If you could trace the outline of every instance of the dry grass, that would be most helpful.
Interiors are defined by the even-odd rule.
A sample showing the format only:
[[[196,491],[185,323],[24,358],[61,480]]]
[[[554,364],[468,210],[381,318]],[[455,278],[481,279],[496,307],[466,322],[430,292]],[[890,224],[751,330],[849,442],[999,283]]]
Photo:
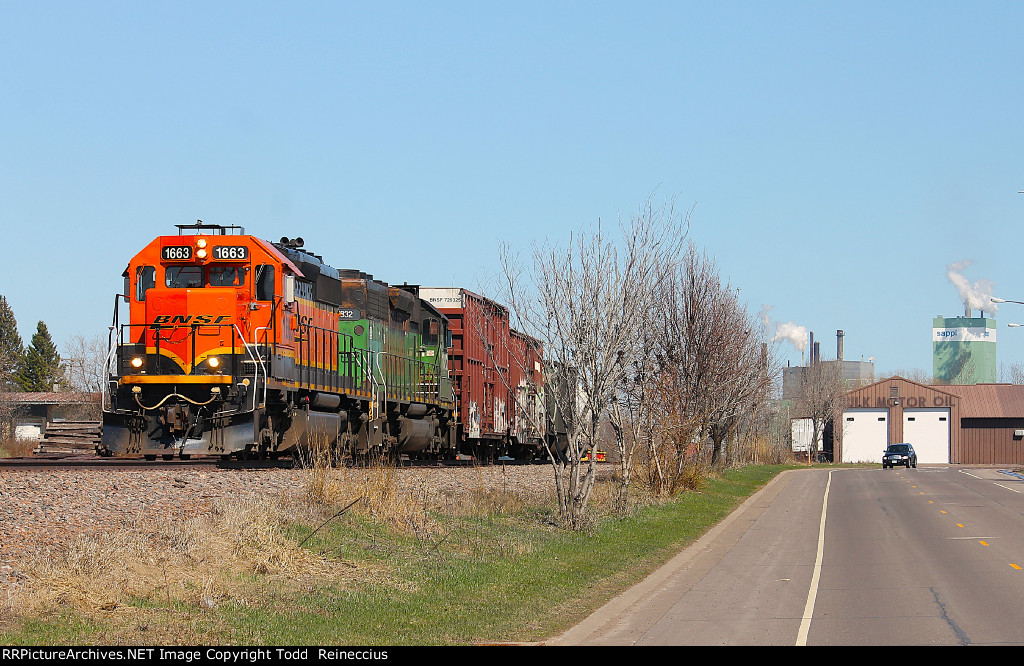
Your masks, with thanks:
[[[792,451],[786,446],[776,440],[770,440],[763,437],[758,437],[746,447],[744,459],[752,464],[782,464],[788,462],[792,459]]]
[[[35,440],[21,440],[9,439],[0,443],[0,458],[25,457],[33,455],[33,450],[40,444]]]
[[[104,622],[104,641],[131,643],[216,643],[218,615],[203,612],[227,604],[257,607],[271,604],[275,610],[299,606],[302,594],[321,587],[395,589],[403,586],[377,558],[343,561],[339,550],[321,553],[302,545],[289,530],[297,523],[317,529],[338,518],[339,510],[355,501],[348,511],[356,517],[413,536],[427,553],[441,546],[454,552],[512,557],[531,550],[534,545],[496,537],[492,529],[483,526],[492,516],[506,516],[542,504],[553,497],[549,484],[525,488],[515,481],[514,472],[498,466],[458,471],[456,483],[444,484],[445,470],[424,469],[422,474],[405,474],[387,460],[356,467],[333,468],[327,456],[311,456],[306,459],[299,491],[294,497],[237,496],[213,505],[208,513],[185,521],[127,521],[98,535],[78,537],[57,552],[43,554],[21,568],[18,579],[5,588],[0,571],[0,628],[13,619],[52,614],[63,609]],[[612,496],[611,483],[598,484],[598,503]],[[466,519],[454,527],[449,518]]]
[[[400,475],[393,462],[387,459],[373,460],[360,467],[332,468],[328,455],[306,456],[303,462],[305,475],[303,500],[312,518],[318,513],[329,515],[340,507],[356,501],[349,510],[376,523],[387,524],[399,530],[422,535],[437,533],[435,514],[459,518],[474,518],[517,512],[548,500],[548,493],[538,493],[535,489],[523,488],[507,476],[505,467],[474,467],[472,481],[455,488],[439,486],[435,481],[441,470],[424,469],[420,476]]]
[[[707,480],[711,471],[710,466],[705,463],[699,462],[695,462],[684,466],[681,472],[676,478],[673,490],[675,494],[684,492],[700,490]]]
[[[364,466],[339,468],[332,467],[330,455],[312,453],[305,456],[301,461],[304,468],[304,491],[299,508],[304,509],[304,514],[296,517],[310,522],[335,515],[341,507],[347,507],[353,514],[362,515],[377,523],[387,523],[397,528],[417,532],[427,529],[431,523],[429,512],[420,498],[398,484],[395,464],[387,459],[374,460]]]
[[[329,583],[343,588],[356,583],[386,584],[385,571],[362,563],[358,565],[324,557],[301,547],[284,532],[293,509],[278,501],[248,496],[214,506],[209,514],[183,523],[167,522],[162,524],[126,522],[98,535],[76,538],[59,551],[45,554],[26,564],[0,604],[0,616],[33,616],[68,607],[87,617],[98,616],[122,629],[127,642],[159,640],[158,627],[163,626],[176,643],[182,639],[172,609],[193,612],[197,609],[209,609],[227,601],[244,605],[259,605],[271,598],[283,603],[305,590]],[[152,628],[144,637],[136,635],[140,625]]]

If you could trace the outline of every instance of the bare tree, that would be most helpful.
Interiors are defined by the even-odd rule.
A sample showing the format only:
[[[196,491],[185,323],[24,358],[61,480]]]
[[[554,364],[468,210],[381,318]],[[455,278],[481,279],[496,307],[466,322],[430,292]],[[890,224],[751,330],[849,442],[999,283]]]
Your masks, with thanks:
[[[65,367],[65,376],[68,381],[68,386],[71,390],[83,392],[97,392],[101,390],[104,381],[103,370],[104,361],[107,354],[107,344],[105,336],[98,335],[88,339],[79,334],[69,336],[64,346],[64,352],[62,356]]]
[[[708,397],[711,408],[708,418],[708,428],[712,447],[710,463],[714,468],[729,463],[731,451],[727,447],[743,420],[767,400],[772,374],[769,361],[769,349],[749,313],[739,304],[737,294],[726,285],[720,288],[715,319],[716,338],[710,350],[711,380],[714,389]]]
[[[823,428],[842,414],[847,390],[843,380],[841,363],[814,361],[805,369],[802,382],[802,392],[797,402],[797,414],[812,420],[812,435],[808,451],[808,463],[817,456],[817,444]]]
[[[1008,383],[1017,385],[1024,384],[1024,364],[1015,362],[1010,364],[1002,363],[999,368],[999,381],[1002,383]]]
[[[651,457],[657,490],[673,494],[679,489],[689,467],[698,463],[703,445],[710,445],[709,463],[715,467],[727,461],[727,444],[743,421],[768,399],[775,364],[763,330],[740,304],[735,290],[721,279],[714,263],[691,244],[684,258],[671,278],[662,282],[660,290],[663,315],[659,321],[659,348],[656,354],[659,377],[657,382],[663,404],[662,438]]]
[[[609,423],[613,430],[619,467],[620,482],[617,502],[620,509],[625,510],[628,506],[633,467],[638,454],[649,451],[657,437],[659,404],[657,398],[655,356],[656,343],[654,335],[654,327],[650,318],[656,311],[656,307],[649,307],[647,311],[648,316],[638,331],[633,355],[626,358],[625,372],[621,376],[609,412]]]
[[[788,460],[792,452],[791,436],[792,432],[789,405],[771,398],[774,394],[780,392],[779,388],[773,385],[763,400],[757,400],[742,420],[736,440],[736,446],[730,449],[730,461],[734,458],[743,462],[755,464],[780,464]]]
[[[596,456],[591,455],[586,463],[581,459],[596,445],[601,417],[613,402],[637,350],[638,332],[644,328],[656,285],[677,255],[690,217],[678,215],[672,203],[657,207],[650,196],[634,217],[618,222],[622,237],[616,241],[608,237],[600,221],[594,230],[575,235],[564,248],[548,243],[534,247],[530,267],[524,271],[506,250],[501,254],[510,304],[522,330],[543,341],[547,363],[562,370],[562,379],[571,378],[572,384],[567,388],[550,387],[549,393],[565,422],[567,449],[564,456],[549,451],[562,521],[573,528],[582,525],[596,477]]]

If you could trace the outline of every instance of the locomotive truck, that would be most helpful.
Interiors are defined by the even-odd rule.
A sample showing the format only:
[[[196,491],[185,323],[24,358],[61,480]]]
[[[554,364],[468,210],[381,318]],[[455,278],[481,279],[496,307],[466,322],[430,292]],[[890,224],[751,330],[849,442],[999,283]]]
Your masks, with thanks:
[[[533,411],[543,403],[542,352],[535,340],[509,329],[507,308],[461,289],[458,307],[435,306],[438,292],[410,284],[390,285],[358,270],[337,270],[306,249],[301,237],[270,242],[245,233],[243,227],[198,223],[177,226],[178,234],[157,237],[127,263],[123,293],[116,296],[103,396],[103,432],[99,452],[104,455],[140,455],[148,459],[216,455],[241,458],[274,458],[314,449],[330,451],[337,461],[379,451],[416,457],[451,458],[460,451],[489,457],[512,452],[529,458],[543,450],[546,428]],[[493,415],[482,431],[475,420],[481,413]],[[128,308],[127,323],[121,321],[124,303]],[[450,350],[458,367],[449,368]]]

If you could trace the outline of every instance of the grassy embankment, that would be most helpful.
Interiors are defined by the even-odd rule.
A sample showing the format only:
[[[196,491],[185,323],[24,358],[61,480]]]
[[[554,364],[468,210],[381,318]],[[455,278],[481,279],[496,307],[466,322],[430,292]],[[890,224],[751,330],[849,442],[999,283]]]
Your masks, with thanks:
[[[458,498],[431,499],[401,490],[392,470],[309,470],[302,496],[288,502],[239,498],[186,525],[129,525],[70,544],[66,552],[26,565],[15,588],[0,599],[0,644],[259,644],[411,645],[541,641],[571,627],[617,593],[634,584],[712,526],[787,466],[749,466],[706,478],[698,491],[686,492],[670,502],[644,502],[625,517],[610,515],[610,481],[597,491],[593,526],[574,533],[554,527],[551,503],[482,486]],[[340,516],[334,515],[354,497],[364,498]]]

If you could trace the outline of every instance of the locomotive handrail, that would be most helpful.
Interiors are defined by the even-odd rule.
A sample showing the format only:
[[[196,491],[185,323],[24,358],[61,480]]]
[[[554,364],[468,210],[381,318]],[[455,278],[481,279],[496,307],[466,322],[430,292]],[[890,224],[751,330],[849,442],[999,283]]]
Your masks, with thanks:
[[[115,327],[111,326],[108,332],[108,351],[104,360],[103,371],[102,375],[104,379],[101,390],[101,402],[104,407],[109,408],[113,405],[110,396],[110,387],[112,374],[112,370],[117,354],[117,346],[115,343],[114,331]]]
[[[266,376],[266,369],[261,359],[258,355],[258,347],[254,344],[252,348],[245,340],[237,324],[234,324],[234,329],[237,333],[249,358],[253,361],[254,367],[254,388],[259,386],[259,376],[261,367],[264,371]],[[267,382],[263,381],[263,403],[266,403]],[[254,389],[253,394],[253,409],[256,409],[256,392]],[[253,349],[257,349],[257,354],[253,355]],[[234,338],[231,343],[234,352]]]
[[[339,351],[339,374],[350,379],[353,384],[352,388],[362,391],[370,390],[371,394],[375,386],[376,378],[373,372],[373,365],[371,360],[372,352],[364,348],[355,346],[353,337],[345,334],[339,334],[346,344],[343,349]]]
[[[340,383],[340,376],[337,371],[338,357],[338,333],[329,329],[309,324],[301,324],[300,329],[300,337],[297,345],[298,355],[297,362],[300,382],[319,385],[337,389]],[[325,367],[317,367],[318,361]]]
[[[442,393],[451,392],[451,380],[447,368],[438,363],[425,362],[417,358],[383,351],[375,351],[357,347],[352,336],[319,326],[305,324],[300,327],[301,334],[296,345],[296,366],[300,383],[346,389],[365,390],[369,388],[371,400],[376,400],[380,396],[397,396],[409,400],[441,399]]]
[[[254,380],[258,387],[258,368],[263,368],[265,379],[263,387],[263,402],[266,403],[267,385],[269,383],[270,371],[267,366],[260,349],[267,349],[272,356],[274,350],[268,342],[268,337],[269,326],[257,327],[253,330],[252,341],[252,345],[254,353],[254,364],[257,368]],[[261,345],[258,337],[261,330],[263,333],[263,340]],[[255,397],[253,405],[255,406]]]
[[[392,380],[391,387],[392,394],[411,400],[425,400],[433,398],[440,398],[440,365],[436,363],[428,363],[413,357],[403,356],[389,352],[376,352],[377,364],[379,369],[383,360],[382,379],[389,376]],[[387,382],[384,383],[385,394],[387,394]]]
[[[266,326],[253,328],[252,343],[256,346],[258,358],[262,361],[263,357],[259,353],[260,342],[258,338],[259,332],[263,332],[262,346],[267,347],[271,355],[275,354],[276,348],[277,309],[282,297],[275,296],[272,301],[270,316],[269,318],[270,324]],[[275,335],[271,336],[267,335],[270,331],[274,331]],[[268,379],[270,372],[265,369]]]
[[[108,347],[107,354],[104,360],[103,371],[102,375],[104,379],[101,389],[101,402],[102,408],[112,408],[112,401],[110,397],[110,381],[113,363],[117,356],[117,338],[115,333],[119,324],[119,304],[121,298],[128,298],[124,295],[116,293],[113,311],[113,318],[112,323],[108,330]]]
[[[383,393],[386,402],[387,394],[387,387],[386,376],[381,368],[380,361],[381,353],[375,353],[371,351],[372,361],[376,367],[377,373],[370,372],[373,379],[373,385],[376,392],[373,399],[375,404],[379,398],[380,391],[376,389],[378,386],[383,387]],[[379,375],[380,380],[376,379]],[[375,407],[379,409],[379,406]]]
[[[258,337],[260,331],[263,331],[263,336],[262,347],[269,347],[268,342],[267,332],[271,328],[268,326],[264,326],[253,328],[252,343],[257,350],[257,358],[262,360],[263,356],[259,354],[258,350],[261,345],[261,343]]]

